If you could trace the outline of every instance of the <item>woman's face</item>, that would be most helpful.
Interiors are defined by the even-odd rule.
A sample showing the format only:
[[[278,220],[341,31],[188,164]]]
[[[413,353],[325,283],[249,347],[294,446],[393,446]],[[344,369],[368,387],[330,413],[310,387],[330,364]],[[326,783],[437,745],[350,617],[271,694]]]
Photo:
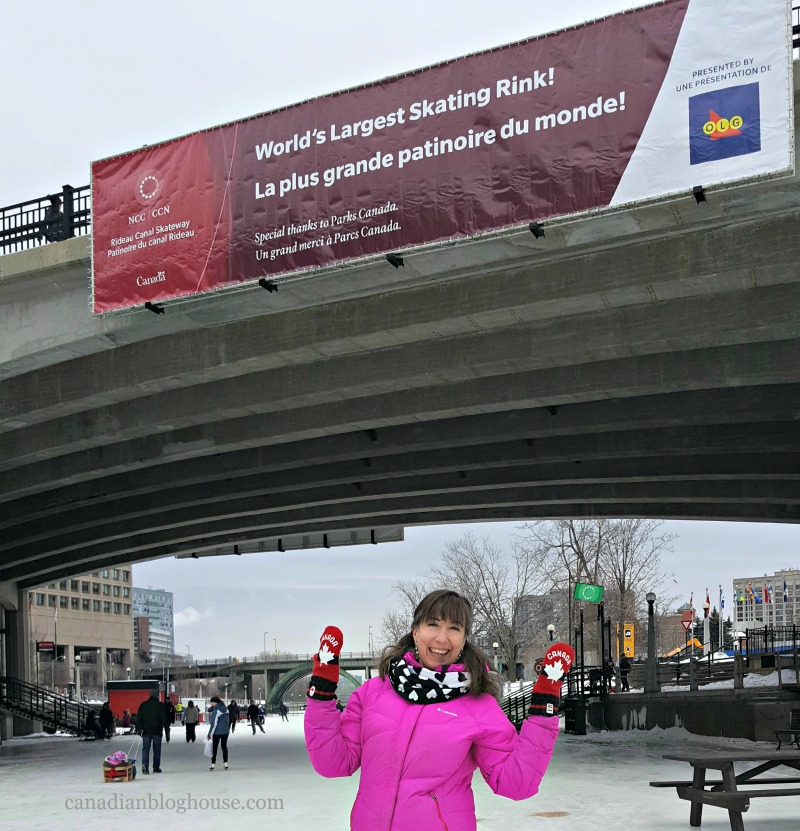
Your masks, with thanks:
[[[419,660],[423,667],[433,670],[440,666],[455,663],[463,648],[466,640],[466,636],[463,626],[449,620],[436,618],[424,621],[417,627],[413,627],[412,632],[419,655]]]

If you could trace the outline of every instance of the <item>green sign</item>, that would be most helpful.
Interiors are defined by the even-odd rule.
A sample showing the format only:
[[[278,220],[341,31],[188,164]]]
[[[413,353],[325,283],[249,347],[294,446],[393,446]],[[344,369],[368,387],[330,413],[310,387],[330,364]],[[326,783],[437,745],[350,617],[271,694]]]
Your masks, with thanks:
[[[597,603],[602,602],[604,591],[603,586],[581,583],[577,583],[575,587],[574,599]]]

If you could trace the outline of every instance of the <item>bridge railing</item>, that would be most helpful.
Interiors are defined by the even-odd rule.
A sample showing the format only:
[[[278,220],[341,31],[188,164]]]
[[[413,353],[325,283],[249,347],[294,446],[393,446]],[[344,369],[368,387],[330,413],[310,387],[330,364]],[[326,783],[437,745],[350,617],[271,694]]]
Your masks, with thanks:
[[[91,229],[91,194],[89,185],[76,188],[65,184],[60,192],[39,197],[32,200],[0,208],[0,254],[10,253],[89,234]],[[59,212],[53,211],[52,200],[57,196],[61,203]]]
[[[231,656],[220,658],[198,660],[192,661],[191,666],[229,665],[238,664],[254,664],[273,663],[280,663],[290,661],[312,661],[315,653],[281,653],[267,653],[266,658],[264,653],[253,656],[245,656],[241,657]],[[342,652],[339,660],[363,660],[376,661],[380,655],[367,651],[365,652]]]

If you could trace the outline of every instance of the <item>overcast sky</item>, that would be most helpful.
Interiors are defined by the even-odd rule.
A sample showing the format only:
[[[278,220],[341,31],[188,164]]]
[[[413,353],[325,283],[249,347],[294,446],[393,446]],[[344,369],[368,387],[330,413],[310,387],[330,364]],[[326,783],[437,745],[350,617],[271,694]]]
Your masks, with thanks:
[[[353,2],[309,2],[140,0],[133,5],[94,0],[63,4],[5,0],[2,11],[3,151],[0,155],[0,205],[9,205],[73,186],[89,185],[91,161],[472,52],[569,26],[647,3],[634,0],[571,0],[557,4],[543,1],[407,0],[401,3]],[[136,566],[134,584],[173,590],[177,615],[176,649],[200,657],[255,654],[263,649],[265,630],[267,649],[310,650],[324,625],[335,622],[345,631],[345,650],[366,649],[370,625],[376,638],[384,608],[392,604],[391,584],[421,575],[440,553],[446,540],[463,534],[463,527],[407,529],[405,543],[278,555],[273,554],[199,560],[168,560]],[[707,585],[715,602],[721,582],[729,600],[732,579],[800,565],[800,527],[759,524],[670,523],[664,529],[678,535],[664,569],[675,573],[674,594],[699,598]],[[515,525],[474,526],[475,533],[507,548]]]

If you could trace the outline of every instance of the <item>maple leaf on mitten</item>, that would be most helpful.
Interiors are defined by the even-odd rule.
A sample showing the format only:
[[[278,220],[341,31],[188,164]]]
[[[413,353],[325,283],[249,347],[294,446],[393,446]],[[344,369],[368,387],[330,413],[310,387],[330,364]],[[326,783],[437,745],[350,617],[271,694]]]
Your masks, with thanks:
[[[313,669],[307,696],[319,700],[334,700],[339,678],[339,657],[343,643],[343,636],[341,630],[334,626],[327,626],[321,637],[319,649],[313,660]]]
[[[557,715],[563,681],[570,669],[574,660],[574,651],[570,645],[563,643],[556,643],[549,648],[544,656],[542,670],[534,686],[529,711],[529,715],[553,716]]]

